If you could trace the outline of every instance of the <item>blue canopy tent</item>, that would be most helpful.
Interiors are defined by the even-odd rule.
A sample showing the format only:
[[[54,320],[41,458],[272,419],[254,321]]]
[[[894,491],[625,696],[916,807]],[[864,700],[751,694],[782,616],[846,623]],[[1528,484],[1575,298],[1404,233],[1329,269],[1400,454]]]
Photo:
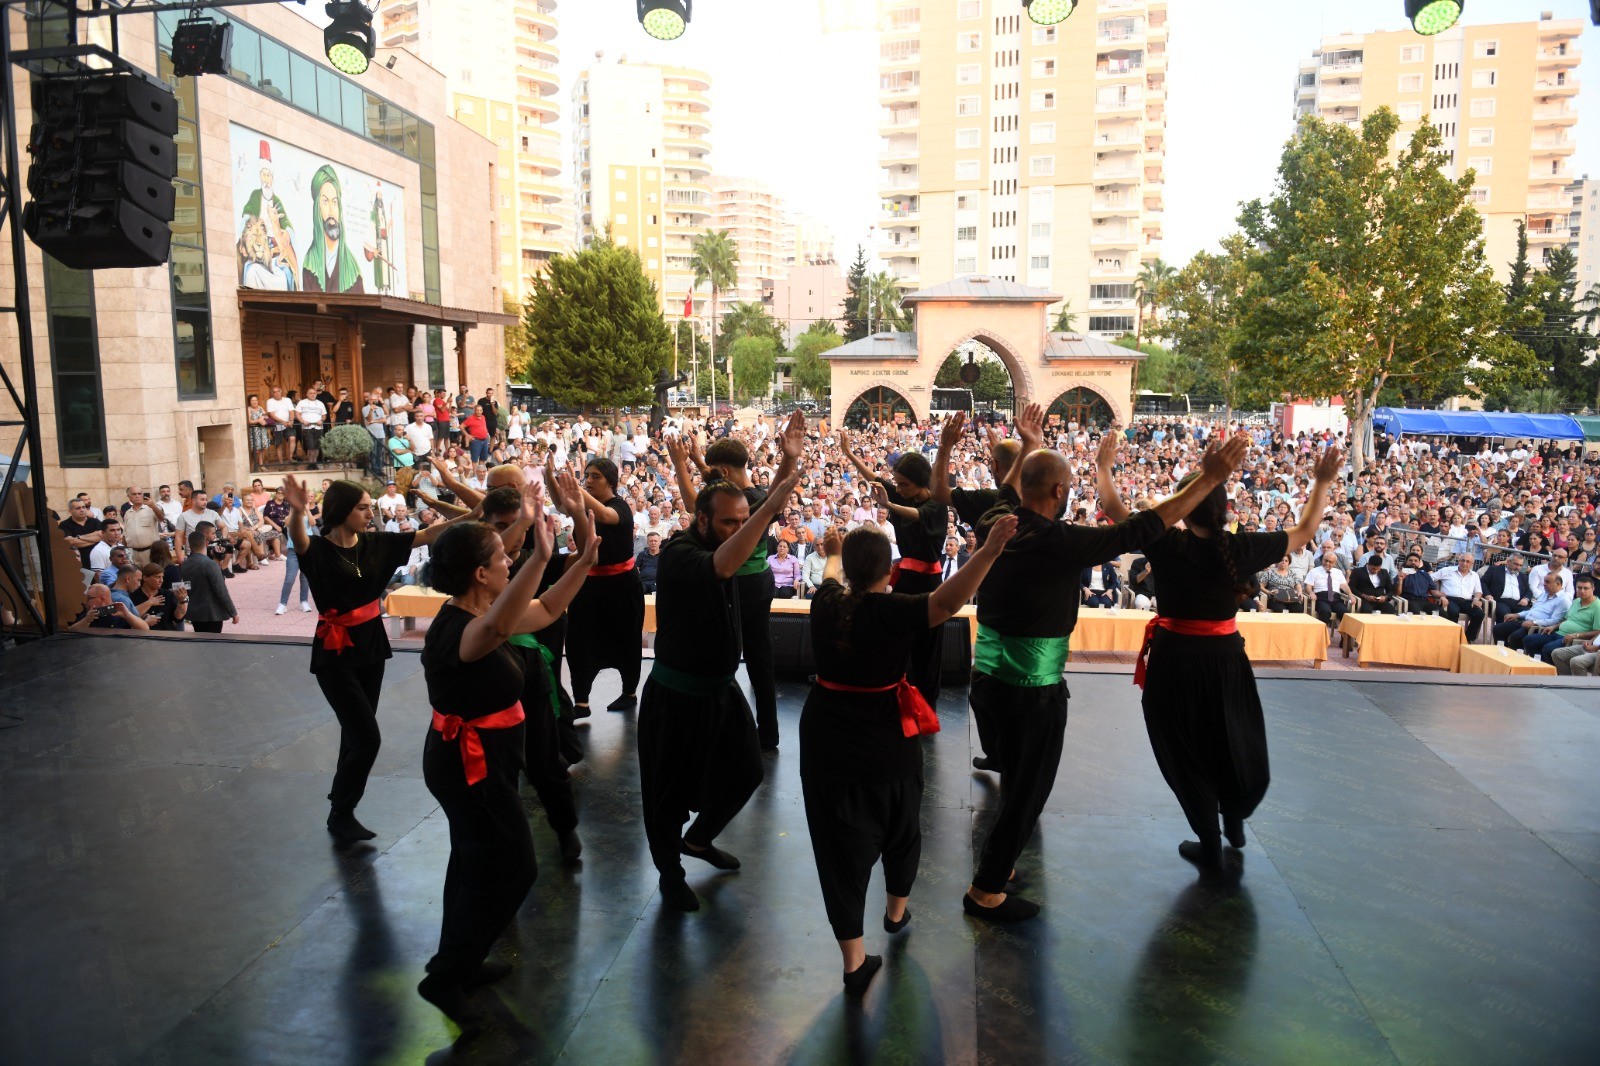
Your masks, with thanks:
[[[1507,412],[1441,411],[1383,407],[1376,409],[1373,416],[1374,431],[1392,436],[1403,434],[1562,440],[1581,441],[1585,439],[1584,429],[1574,417],[1555,414],[1526,414]]]

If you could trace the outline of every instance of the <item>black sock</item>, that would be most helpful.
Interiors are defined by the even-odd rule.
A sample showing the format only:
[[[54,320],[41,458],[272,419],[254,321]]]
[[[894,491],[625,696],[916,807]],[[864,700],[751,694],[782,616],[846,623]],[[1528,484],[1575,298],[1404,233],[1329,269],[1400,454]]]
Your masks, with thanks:
[[[683,841],[680,846],[681,854],[705,861],[717,869],[726,870],[740,870],[740,861],[735,857],[712,846],[708,846],[703,850],[695,850],[690,847],[687,841]]]
[[[1203,842],[1186,840],[1180,843],[1178,849],[1180,856],[1198,867],[1207,870],[1221,870],[1222,862],[1220,839],[1213,837]]]
[[[843,981],[846,995],[857,998],[864,995],[874,975],[882,967],[882,956],[867,955],[862,963],[858,968],[843,975]]]
[[[1224,834],[1229,844],[1235,848],[1244,848],[1247,842],[1244,831],[1242,819],[1229,815],[1223,815]]]
[[[330,833],[342,840],[349,841],[369,840],[375,838],[376,833],[368,829],[356,819],[351,811],[331,811],[327,821],[327,827]]]
[[[660,883],[660,889],[664,906],[670,909],[683,912],[695,912],[701,907],[698,898],[683,879],[679,878],[670,880],[663,878]]]
[[[888,933],[893,934],[897,933],[907,925],[911,919],[911,913],[908,906],[903,914],[901,919],[897,921],[893,921],[885,914],[883,922],[884,929]]]

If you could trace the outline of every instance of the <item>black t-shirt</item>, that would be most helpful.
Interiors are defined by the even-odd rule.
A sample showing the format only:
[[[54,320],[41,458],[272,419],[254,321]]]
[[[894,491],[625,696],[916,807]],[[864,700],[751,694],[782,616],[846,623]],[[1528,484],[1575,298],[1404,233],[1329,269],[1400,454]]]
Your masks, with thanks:
[[[892,509],[889,513],[889,521],[895,532],[896,544],[902,557],[929,562],[936,562],[942,553],[948,529],[947,505],[931,498],[918,502],[900,495],[890,483],[884,483],[887,498],[892,504],[913,508],[918,512],[915,519],[899,518]]]
[[[960,488],[952,488],[950,495],[950,506],[954,508],[960,522],[969,527],[977,527],[984,514],[997,505],[1000,500],[999,491],[992,489],[981,489],[971,490]]]
[[[605,505],[618,516],[618,522],[611,525],[596,523],[600,544],[596,566],[605,566],[624,562],[634,557],[633,536],[633,513],[621,496],[613,496]]]
[[[339,549],[323,536],[311,536],[306,550],[298,555],[301,572],[306,576],[318,612],[354,610],[382,597],[395,571],[408,562],[415,535],[410,533],[362,533],[352,549]],[[311,665],[313,674],[329,668],[368,666],[393,656],[381,617],[375,618],[347,630],[353,646],[336,653],[325,649],[320,640],[313,639]]]
[[[656,602],[657,624],[655,659],[664,666],[698,676],[719,677],[734,674],[741,658],[740,635],[737,623],[737,594],[735,581],[717,577],[714,566],[714,547],[701,540],[695,530],[684,530],[671,537],[661,551],[658,564]]]
[[[497,432],[499,420],[499,406],[497,401],[487,398],[481,401],[484,411],[484,417],[487,430],[491,437]]]
[[[843,586],[831,579],[823,583],[812,603],[810,615],[818,677],[837,683],[865,687],[894,684],[904,675],[914,638],[928,629],[927,596],[890,593],[848,596]],[[872,693],[844,693],[815,687],[807,701],[801,723],[801,772],[805,777],[838,781],[879,782],[921,777],[921,748],[917,738],[905,738],[895,691]],[[848,649],[837,645],[842,610],[850,599],[854,600]]]
[[[522,655],[517,647],[504,642],[483,658],[469,664],[460,660],[462,632],[474,618],[473,614],[446,602],[429,625],[421,656],[430,707],[444,714],[455,715],[469,721],[503,710],[522,699],[524,671]],[[519,728],[481,729],[479,735],[489,767],[522,767],[524,760],[525,731]],[[430,752],[442,744],[460,745],[465,737],[449,743],[430,725],[424,748]],[[490,780],[498,776],[491,770]]]
[[[331,406],[332,412],[332,420],[334,424],[344,424],[353,423],[355,419],[355,408],[353,402],[349,400],[343,400]]]
[[[1241,582],[1247,582],[1259,571],[1279,561],[1287,552],[1288,535],[1283,532],[1231,534],[1224,537],[1202,538],[1187,530],[1171,529],[1147,546],[1146,554],[1153,563],[1158,602],[1163,616],[1185,619],[1222,620],[1233,618],[1238,611],[1238,597],[1226,561],[1231,556],[1234,572]]]
[[[85,523],[79,523],[70,517],[59,522],[59,527],[65,536],[81,538],[103,530],[103,521],[91,515]],[[76,549],[80,557],[80,567],[86,569],[91,568],[90,559],[91,547]]]
[[[1107,526],[1072,525],[1017,506],[1015,493],[1008,489],[1002,492],[1002,504],[984,516],[982,528],[987,528],[1014,508],[1018,518],[1018,530],[985,579],[978,600],[978,621],[1006,636],[1038,638],[1068,636],[1075,626],[1081,597],[1079,587],[1082,569],[1115,559],[1123,553],[1139,550],[1157,538],[1165,528],[1160,516],[1153,511],[1142,512],[1123,522]]]

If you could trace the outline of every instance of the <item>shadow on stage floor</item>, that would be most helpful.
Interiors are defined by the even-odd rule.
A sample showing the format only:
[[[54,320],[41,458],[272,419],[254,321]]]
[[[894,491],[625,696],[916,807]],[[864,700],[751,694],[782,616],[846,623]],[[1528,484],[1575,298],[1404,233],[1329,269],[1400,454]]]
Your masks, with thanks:
[[[589,758],[576,769],[585,853],[581,869],[563,869],[533,793],[526,792],[541,868],[535,890],[500,950],[518,970],[484,995],[502,1023],[481,1039],[452,1047],[453,1031],[413,991],[436,941],[448,826],[421,782],[420,751],[428,716],[417,655],[402,651],[389,665],[380,717],[386,740],[359,814],[379,835],[373,847],[337,852],[322,829],[339,732],[295,645],[61,637],[0,655],[0,709],[21,719],[0,730],[0,1061],[22,1063],[636,1063],[1479,1062],[1580,1063],[1600,1060],[1600,707],[1593,687],[1445,686],[1351,677],[1263,680],[1275,782],[1250,828],[1243,881],[1233,889],[1200,887],[1174,850],[1186,827],[1150,756],[1137,699],[1126,673],[1075,673],[1065,756],[1052,800],[1019,868],[1044,916],[1010,930],[982,926],[962,916],[959,902],[998,784],[970,767],[975,741],[959,694],[942,700],[943,733],[926,741],[925,845],[908,931],[890,940],[869,912],[867,946],[887,961],[862,1005],[842,1000],[837,952],[824,919],[798,787],[797,723],[804,686],[780,685],[783,743],[758,794],[719,842],[745,862],[739,874],[690,871],[706,906],[693,916],[663,912],[639,824],[633,714],[597,713],[584,728]],[[596,707],[616,695],[616,674],[602,675]]]

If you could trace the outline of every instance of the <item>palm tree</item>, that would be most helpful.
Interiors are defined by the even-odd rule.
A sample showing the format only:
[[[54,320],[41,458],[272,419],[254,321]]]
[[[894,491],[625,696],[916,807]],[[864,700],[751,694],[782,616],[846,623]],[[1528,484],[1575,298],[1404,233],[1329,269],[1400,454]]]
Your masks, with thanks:
[[[1070,309],[1071,300],[1064,300],[1056,318],[1053,329],[1056,332],[1074,332],[1077,314]]]
[[[869,332],[888,331],[901,331],[909,329],[909,322],[901,302],[902,293],[895,276],[886,270],[866,277],[861,296],[861,319],[869,324]]]
[[[714,383],[715,379],[715,337],[719,323],[718,312],[718,299],[721,291],[737,284],[738,247],[728,230],[714,231],[709,229],[692,239],[691,246],[692,255],[691,264],[694,274],[693,287],[697,289],[701,284],[709,282],[711,286],[711,320],[708,332],[711,338],[710,359]],[[732,367],[730,362],[729,371],[730,403],[732,398]],[[713,396],[712,408],[715,414],[715,401]]]
[[[1165,303],[1172,280],[1178,273],[1177,269],[1158,258],[1142,266],[1137,276],[1134,289],[1137,309],[1135,335],[1137,344],[1142,342],[1142,330],[1146,307],[1150,308],[1152,317],[1158,318],[1160,309]]]

